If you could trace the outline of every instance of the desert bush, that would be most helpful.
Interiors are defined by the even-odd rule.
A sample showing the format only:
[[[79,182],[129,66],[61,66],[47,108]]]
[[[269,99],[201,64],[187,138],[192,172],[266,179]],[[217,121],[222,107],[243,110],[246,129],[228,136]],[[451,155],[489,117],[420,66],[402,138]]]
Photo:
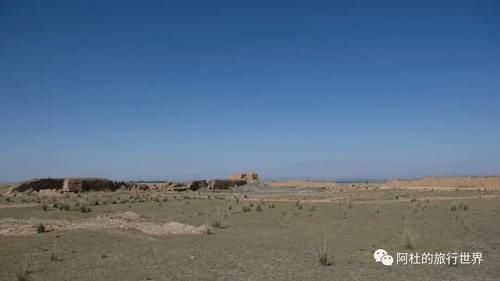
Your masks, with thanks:
[[[270,206],[271,208],[275,208],[275,204],[273,202]]]
[[[46,204],[42,204],[41,208],[42,208],[43,211],[47,211],[48,207],[48,205]]]
[[[401,246],[405,248],[406,249],[414,249],[414,244],[412,239],[412,235],[408,227],[405,227],[402,234],[401,241]]]
[[[380,210],[378,206],[375,210],[375,213],[378,213],[376,214],[380,213]]]
[[[316,207],[315,206],[311,206],[310,209],[310,211],[316,211]]]
[[[44,225],[43,224],[39,224],[37,227],[37,233],[42,233],[46,232],[46,229]]]
[[[251,211],[251,207],[247,206],[243,206],[242,209],[243,212],[250,212]]]
[[[229,205],[228,208],[229,211],[233,210],[232,209],[232,205]]]
[[[350,209],[352,208],[352,201],[350,200],[348,200],[347,204],[347,208]]]
[[[91,212],[91,208],[83,205],[80,207],[80,212],[85,213]]]
[[[261,204],[259,204],[261,203],[257,204],[256,209],[256,211],[261,212],[263,211]]]

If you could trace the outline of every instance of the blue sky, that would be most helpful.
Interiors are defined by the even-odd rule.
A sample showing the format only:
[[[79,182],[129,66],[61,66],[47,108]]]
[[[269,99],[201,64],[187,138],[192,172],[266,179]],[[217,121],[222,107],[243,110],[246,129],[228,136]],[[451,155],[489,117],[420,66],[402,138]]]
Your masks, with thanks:
[[[225,176],[233,171],[254,170],[267,178],[376,178],[433,175],[483,175],[500,174],[500,6],[497,1],[136,1],[0,1],[0,180],[13,181],[37,177],[62,177],[95,176],[117,179],[182,179]]]

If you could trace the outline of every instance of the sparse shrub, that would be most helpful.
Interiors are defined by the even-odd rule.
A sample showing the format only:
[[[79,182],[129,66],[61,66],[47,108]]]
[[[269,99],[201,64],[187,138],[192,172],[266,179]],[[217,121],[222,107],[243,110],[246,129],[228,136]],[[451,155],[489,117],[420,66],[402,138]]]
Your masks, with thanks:
[[[347,204],[347,208],[350,209],[352,208],[352,202],[350,199]]]
[[[298,209],[301,210],[303,209],[303,205],[299,204],[301,205],[298,205]]]
[[[217,228],[221,228],[221,224],[220,220],[216,219],[212,224],[212,227]]]
[[[239,204],[240,200],[238,196],[236,199],[236,203]]]
[[[229,205],[228,208],[229,211],[233,210],[232,209],[232,205]]]
[[[453,203],[450,209],[452,210],[450,211],[457,211],[457,207],[456,203]]]
[[[380,213],[380,210],[378,206],[375,210],[376,215],[377,214]]]
[[[48,207],[48,205],[46,204],[42,204],[41,208],[42,208],[43,211],[47,211]]]
[[[418,201],[414,198],[413,198],[410,200],[412,203]]]
[[[53,251],[50,256],[50,261],[54,262],[59,261],[59,259],[54,251]]]
[[[298,207],[300,206],[300,200],[296,200],[295,206]]]
[[[256,209],[256,211],[261,212],[263,211],[261,204],[259,204],[261,203],[257,204]]]
[[[86,206],[83,206],[83,204],[80,208],[80,212],[85,213],[91,212],[91,208]]]
[[[466,211],[470,208],[469,207],[468,205],[464,203],[463,208],[464,211]]]
[[[275,208],[275,204],[273,202],[270,206],[271,208]]]
[[[248,205],[252,208],[253,208],[254,204],[252,202]]]
[[[39,224],[37,227],[37,233],[42,233],[46,232],[46,229],[44,225],[43,224]]]
[[[315,211],[316,209],[316,207],[315,206],[311,206],[310,211]]]
[[[8,197],[4,199],[6,200],[4,201],[8,202],[12,202],[11,198],[9,197]]]
[[[401,241],[401,246],[402,246],[406,249],[414,249],[414,244],[411,236],[412,236],[409,229],[406,227],[405,227],[402,234]]]
[[[242,209],[243,212],[250,212],[251,211],[251,207],[247,206],[243,206]]]

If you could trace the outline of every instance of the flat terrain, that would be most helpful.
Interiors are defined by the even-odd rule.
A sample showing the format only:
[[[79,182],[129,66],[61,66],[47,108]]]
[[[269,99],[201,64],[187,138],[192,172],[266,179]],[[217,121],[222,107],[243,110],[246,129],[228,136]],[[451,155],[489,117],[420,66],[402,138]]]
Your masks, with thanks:
[[[500,192],[496,190],[382,189],[372,184],[353,184],[327,188],[299,188],[283,186],[266,189],[259,185],[242,186],[233,192],[125,192],[52,195],[18,195],[14,197],[4,194],[0,198],[0,267],[0,280],[16,280],[16,273],[24,275],[30,280],[335,280],[500,280]],[[479,265],[407,265],[395,264],[391,267],[374,262],[373,252],[380,247],[390,252],[482,252],[484,262]],[[189,227],[209,226],[211,231],[173,234],[170,222],[177,222]],[[328,249],[328,267],[319,263],[318,255],[326,245]],[[402,235],[405,229],[411,239],[402,244]],[[46,231],[38,234],[36,229],[42,223]]]

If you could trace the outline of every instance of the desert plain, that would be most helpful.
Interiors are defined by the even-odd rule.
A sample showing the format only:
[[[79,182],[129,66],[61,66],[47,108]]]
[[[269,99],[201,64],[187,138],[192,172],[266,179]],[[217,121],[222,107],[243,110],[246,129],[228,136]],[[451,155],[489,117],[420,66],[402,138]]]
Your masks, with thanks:
[[[434,178],[372,182],[338,182],[303,180],[267,181],[254,180],[240,186],[216,190],[205,189],[175,191],[158,188],[163,182],[139,183],[144,188],[120,189],[110,191],[66,192],[46,191],[12,192],[13,184],[6,184],[1,187],[0,208],[0,280],[230,280],[499,280],[500,272],[500,181],[497,177]],[[378,249],[384,249],[395,257],[397,252],[427,253],[472,252],[483,254],[481,264],[394,264],[390,267],[374,261],[373,253]]]

